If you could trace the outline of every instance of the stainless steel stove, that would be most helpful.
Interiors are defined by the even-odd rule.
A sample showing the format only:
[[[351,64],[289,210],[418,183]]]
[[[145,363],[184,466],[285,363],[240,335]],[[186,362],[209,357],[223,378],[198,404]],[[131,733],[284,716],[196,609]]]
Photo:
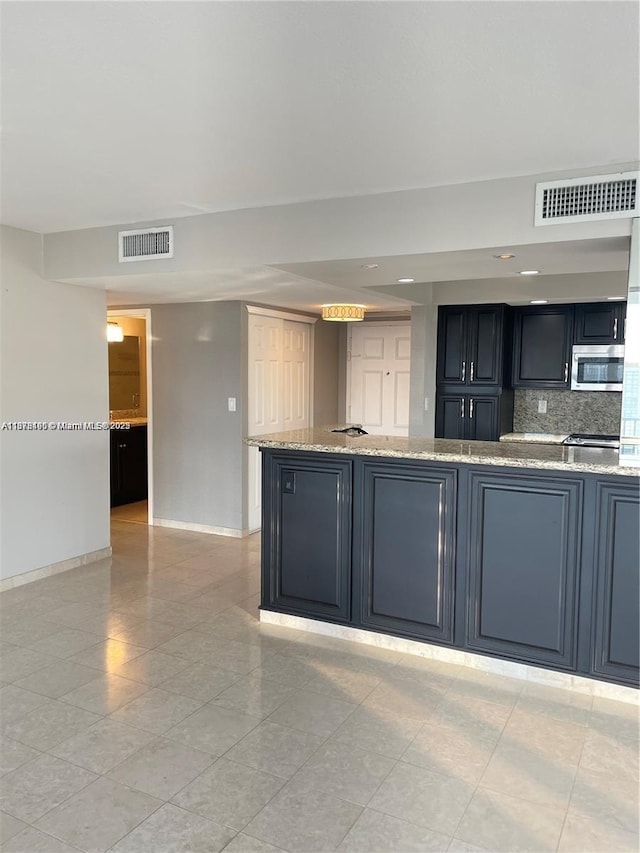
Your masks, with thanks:
[[[564,445],[588,447],[603,448],[611,448],[618,449],[620,445],[620,435],[601,435],[576,433],[570,435],[562,442]]]

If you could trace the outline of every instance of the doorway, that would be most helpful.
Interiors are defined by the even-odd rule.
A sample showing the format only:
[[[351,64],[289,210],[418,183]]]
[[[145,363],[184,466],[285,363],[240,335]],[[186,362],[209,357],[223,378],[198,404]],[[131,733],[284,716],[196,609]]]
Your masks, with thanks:
[[[153,519],[152,420],[151,309],[112,309],[106,313],[110,328],[122,339],[109,342],[109,405],[112,428],[110,432],[110,499],[112,520],[149,524]],[[129,427],[118,427],[127,423]]]
[[[402,321],[375,322],[350,324],[347,339],[347,419],[349,423],[360,424],[368,433],[377,435],[408,436],[409,412],[411,330],[410,323]]]

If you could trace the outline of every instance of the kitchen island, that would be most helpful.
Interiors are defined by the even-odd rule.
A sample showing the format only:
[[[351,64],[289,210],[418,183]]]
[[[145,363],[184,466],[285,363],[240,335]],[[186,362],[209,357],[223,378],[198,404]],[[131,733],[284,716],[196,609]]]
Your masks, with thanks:
[[[356,438],[323,429],[306,429],[246,439],[263,451],[263,491],[262,618],[266,621],[297,625],[466,664],[532,677],[535,671],[555,683],[579,684],[586,691],[604,681],[632,687],[638,685],[640,522],[640,470],[620,463],[618,451],[535,444],[419,439],[364,435]]]

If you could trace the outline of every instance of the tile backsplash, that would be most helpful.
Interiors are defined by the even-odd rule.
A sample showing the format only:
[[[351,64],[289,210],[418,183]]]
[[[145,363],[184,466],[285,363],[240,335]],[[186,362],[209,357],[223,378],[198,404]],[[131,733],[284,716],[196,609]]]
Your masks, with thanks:
[[[620,433],[621,410],[622,393],[617,392],[599,392],[552,390],[528,390],[515,390],[514,405],[514,432],[537,432],[559,434],[575,432],[616,435]],[[547,414],[538,414],[538,400],[547,400]]]

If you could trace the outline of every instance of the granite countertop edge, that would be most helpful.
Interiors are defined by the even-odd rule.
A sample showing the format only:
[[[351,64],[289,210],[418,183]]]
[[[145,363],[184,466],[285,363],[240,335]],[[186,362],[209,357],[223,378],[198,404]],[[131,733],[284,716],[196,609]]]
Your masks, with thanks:
[[[600,461],[587,458],[594,455],[593,449],[552,446],[529,445],[531,452],[526,453],[526,446],[522,443],[494,443],[500,447],[518,447],[518,452],[497,454],[493,452],[489,442],[461,442],[439,439],[425,441],[439,441],[459,445],[458,450],[448,448],[436,449],[415,449],[385,446],[386,441],[399,442],[410,440],[391,437],[366,436],[367,442],[363,442],[362,438],[332,437],[330,441],[310,440],[284,434],[274,434],[245,438],[245,445],[275,449],[393,458],[400,458],[451,463],[563,471],[567,473],[577,472],[640,478],[640,468],[624,465],[612,460]],[[544,450],[562,454],[561,458],[543,458]],[[613,456],[617,450],[595,451]],[[379,446],[375,445],[376,437],[381,440]],[[567,456],[583,458],[575,459]]]

